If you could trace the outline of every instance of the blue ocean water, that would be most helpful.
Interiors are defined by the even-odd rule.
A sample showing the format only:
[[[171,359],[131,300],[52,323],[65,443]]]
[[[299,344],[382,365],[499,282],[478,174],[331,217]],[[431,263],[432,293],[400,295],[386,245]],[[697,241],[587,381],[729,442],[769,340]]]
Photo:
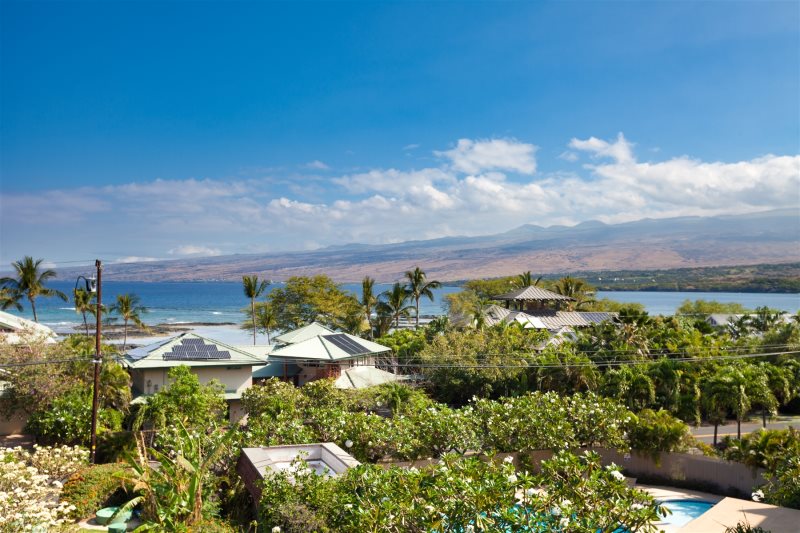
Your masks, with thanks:
[[[217,324],[244,322],[244,310],[251,302],[244,296],[241,282],[135,282],[103,281],[102,300],[106,306],[112,305],[119,294],[133,293],[139,296],[141,302],[149,311],[141,317],[146,324],[212,323]],[[82,317],[74,311],[71,298],[75,283],[56,280],[47,285],[52,288],[60,290],[70,296],[69,303],[57,298],[37,298],[36,303],[39,321],[59,331],[64,331],[82,322]],[[444,295],[461,291],[456,287],[443,287],[434,291],[434,302],[424,299],[420,302],[421,314],[439,315],[444,312],[442,307]],[[342,284],[343,289],[360,296],[362,288],[360,284]],[[33,318],[29,305],[23,300],[24,312],[8,311],[28,318]],[[376,295],[391,288],[391,284],[375,284]],[[268,290],[283,286],[283,283],[274,283]]]
[[[142,317],[147,324],[173,324],[202,322],[217,324],[242,322],[244,318],[243,309],[250,304],[239,282],[132,282],[104,281],[103,286],[103,303],[110,306],[119,294],[136,293],[149,312]],[[646,292],[620,291],[616,292],[599,292],[597,298],[608,298],[624,302],[640,302],[652,314],[672,314],[685,299],[702,299],[726,302],[739,302],[749,309],[764,305],[792,313],[800,311],[800,294],[668,292]],[[37,309],[40,322],[63,331],[81,322],[82,318],[75,312],[71,302],[65,302],[57,298],[37,298]],[[421,300],[421,313],[431,315],[442,314],[444,295],[459,292],[460,288],[447,286],[434,290],[434,302],[425,299]],[[56,280],[48,285],[71,295],[75,283]],[[360,297],[361,284],[343,284],[342,288]],[[23,301],[24,309],[21,313],[10,311],[28,318],[32,318],[30,307]],[[375,294],[391,288],[390,284],[376,285]],[[282,287],[282,283],[274,283],[271,287]]]

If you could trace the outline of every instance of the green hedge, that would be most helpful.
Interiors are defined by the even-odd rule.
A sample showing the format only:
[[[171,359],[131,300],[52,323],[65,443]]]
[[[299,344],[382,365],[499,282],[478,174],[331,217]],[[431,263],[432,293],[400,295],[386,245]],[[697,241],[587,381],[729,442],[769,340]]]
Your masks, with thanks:
[[[121,504],[131,498],[127,493],[124,482],[119,476],[129,468],[122,463],[110,463],[90,466],[72,475],[65,483],[62,494],[62,498],[75,506],[74,518],[87,518],[93,516],[95,512],[104,507]]]

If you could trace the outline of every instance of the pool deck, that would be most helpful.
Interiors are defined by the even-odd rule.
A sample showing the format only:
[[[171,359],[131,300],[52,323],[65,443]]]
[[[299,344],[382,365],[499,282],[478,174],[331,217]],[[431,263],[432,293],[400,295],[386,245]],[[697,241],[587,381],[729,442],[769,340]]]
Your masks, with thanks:
[[[753,526],[759,526],[773,533],[797,533],[800,529],[800,510],[796,510],[747,500],[720,496],[702,492],[668,487],[637,485],[637,487],[649,493],[658,500],[667,500],[674,499],[711,501],[717,503],[710,510],[683,526],[677,526],[661,523],[655,524],[658,528],[666,533],[724,533],[727,527],[731,527],[740,522],[746,522]]]

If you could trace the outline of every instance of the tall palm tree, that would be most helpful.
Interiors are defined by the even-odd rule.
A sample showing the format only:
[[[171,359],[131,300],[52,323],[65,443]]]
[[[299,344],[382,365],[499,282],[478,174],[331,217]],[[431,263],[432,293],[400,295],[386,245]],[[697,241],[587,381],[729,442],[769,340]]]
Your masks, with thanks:
[[[592,297],[594,293],[593,288],[584,281],[570,276],[566,276],[558,280],[553,287],[556,293],[575,299],[568,303],[568,310],[576,310],[595,301]]]
[[[251,316],[256,317],[255,301],[267,288],[270,284],[270,282],[266,280],[259,280],[257,275],[249,276],[246,275],[242,277],[243,283],[243,288],[245,296],[251,300]],[[253,344],[256,345],[256,334],[257,332],[256,321],[253,321]]]
[[[532,276],[531,271],[526,271],[519,275],[518,276],[518,283],[521,288],[532,286],[537,286],[541,280],[541,275],[534,280]]]
[[[405,276],[408,281],[407,289],[409,294],[415,301],[416,323],[415,328],[419,329],[419,310],[420,300],[423,296],[428,297],[430,301],[434,301],[434,296],[431,290],[441,287],[441,283],[435,280],[427,281],[426,273],[417,267],[412,271],[406,271]]]
[[[123,319],[124,325],[124,330],[123,353],[126,349],[127,345],[127,339],[128,325],[129,321],[143,329],[147,329],[146,325],[142,322],[140,315],[148,312],[147,308],[141,305],[139,297],[135,294],[130,293],[117,295],[116,303],[110,309],[111,313],[116,313]]]
[[[0,280],[0,285],[10,290],[11,294],[27,297],[31,305],[34,321],[38,322],[35,304],[36,298],[40,296],[49,297],[56,296],[67,302],[66,293],[43,286],[45,282],[56,277],[56,272],[50,269],[40,270],[43,259],[34,260],[31,256],[26,256],[20,261],[13,262],[12,266],[16,272],[16,278],[5,277]]]
[[[255,327],[267,335],[267,343],[271,345],[271,332],[277,328],[277,316],[274,307],[268,302],[258,302],[255,306],[255,321],[253,320],[252,309],[247,311],[248,317],[244,324],[242,325],[242,329],[248,330]]]
[[[89,336],[87,317],[87,312],[91,312],[93,306],[92,302],[95,296],[94,294],[80,288],[74,290],[74,304],[76,313],[80,313],[82,315],[84,323],[86,336]]]
[[[402,316],[408,316],[414,307],[410,305],[406,305],[410,296],[410,294],[403,285],[399,283],[395,283],[391,289],[381,293],[382,300],[378,302],[377,307],[380,314],[390,317],[391,320],[395,322],[395,327],[399,327],[399,318]]]
[[[374,294],[374,286],[375,280],[366,275],[362,281],[362,293],[361,304],[363,308],[369,328],[369,335],[370,339],[374,338],[371,319],[373,310],[377,304],[377,299]]]

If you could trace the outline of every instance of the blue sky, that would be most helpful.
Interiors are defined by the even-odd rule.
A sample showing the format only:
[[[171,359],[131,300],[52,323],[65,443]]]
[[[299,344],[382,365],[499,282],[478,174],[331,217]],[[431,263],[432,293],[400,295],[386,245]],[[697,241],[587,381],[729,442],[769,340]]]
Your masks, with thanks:
[[[800,5],[796,2],[350,2],[170,2],[2,2],[0,10],[0,263],[28,254],[56,261],[101,257],[109,261],[303,249],[348,242],[392,242],[415,238],[503,231],[527,222],[546,225],[595,219],[617,222],[641,218],[745,212],[800,205]]]

